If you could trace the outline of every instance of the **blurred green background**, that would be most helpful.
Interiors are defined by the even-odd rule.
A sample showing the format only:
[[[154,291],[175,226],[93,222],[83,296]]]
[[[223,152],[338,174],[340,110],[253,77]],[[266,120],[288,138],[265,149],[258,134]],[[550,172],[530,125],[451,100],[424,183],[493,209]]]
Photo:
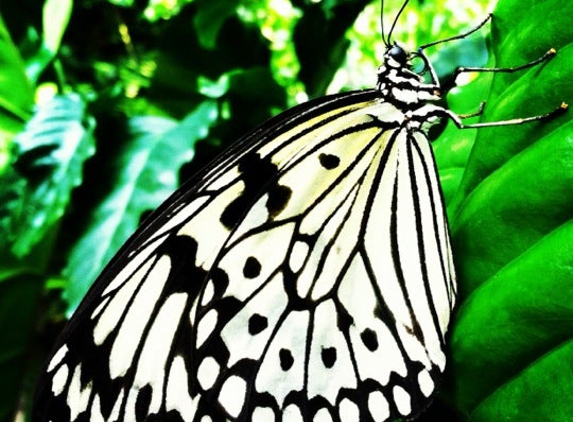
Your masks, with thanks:
[[[36,379],[53,341],[93,280],[139,223],[187,178],[235,140],[270,117],[295,104],[330,93],[374,86],[383,46],[380,33],[381,2],[362,0],[45,0],[2,0],[0,7],[0,249],[0,419],[26,421]],[[530,236],[535,213],[519,223],[519,242],[495,219],[505,212],[515,215],[515,209],[483,214],[515,187],[507,161],[545,135],[565,125],[562,120],[543,131],[506,128],[493,132],[459,131],[449,125],[434,144],[451,220],[463,298],[571,217],[568,185],[571,180],[569,129],[563,127],[558,138],[564,142],[559,165],[552,170],[564,188],[553,194],[558,208],[538,237]],[[544,19],[555,10],[569,16],[559,2],[500,2],[500,18],[483,30],[462,41],[445,44],[428,51],[444,86],[452,87],[452,73],[457,65],[475,66],[520,64],[540,56],[550,47],[565,48],[573,38],[562,17]],[[448,96],[451,108],[460,113],[476,111],[480,101],[488,99],[485,116],[488,121],[545,113],[570,97],[571,89],[553,82],[564,79],[570,66],[553,59],[550,82],[536,90],[528,89],[540,74],[533,68],[519,88],[515,77],[486,75]],[[495,7],[491,1],[411,0],[398,22],[392,37],[410,48],[460,33],[477,24]],[[482,400],[506,380],[495,379],[478,392],[468,391],[454,371],[446,383],[443,396],[437,399],[421,421],[466,420]],[[467,352],[454,365],[466,379],[472,379],[464,359],[476,361],[454,329],[454,344]],[[474,322],[491,313],[491,306],[477,304],[479,316],[460,328],[479,332],[492,321]],[[387,31],[402,2],[385,0],[384,24]],[[566,250],[557,280],[571,280],[570,251]],[[554,155],[552,150],[535,152],[520,174],[539,168],[539,154]],[[492,225],[479,225],[487,218],[503,235],[489,239]],[[547,206],[545,187],[532,182],[541,192],[540,208]],[[519,188],[509,202],[513,206],[522,200]],[[564,245],[572,236],[569,227],[558,243]],[[486,246],[471,241],[475,229]],[[513,291],[503,287],[507,302],[513,300]],[[566,329],[553,345],[572,336]],[[518,246],[506,254],[505,242]],[[486,193],[471,195],[486,183]],[[506,375],[512,379],[521,367]],[[468,162],[474,140],[477,144]]]

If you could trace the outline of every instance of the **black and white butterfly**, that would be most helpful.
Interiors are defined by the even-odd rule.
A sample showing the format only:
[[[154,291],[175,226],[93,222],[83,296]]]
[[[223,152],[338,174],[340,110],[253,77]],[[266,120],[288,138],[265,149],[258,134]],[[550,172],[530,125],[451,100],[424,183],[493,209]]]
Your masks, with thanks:
[[[435,104],[440,97],[440,86],[432,66],[423,51],[433,42],[412,53],[391,40],[390,30],[376,88],[324,97],[302,104],[274,118],[244,137],[169,198],[126,244],[94,284],[57,343],[38,388],[34,411],[35,422],[233,421],[250,422],[380,422],[415,417],[427,407],[446,364],[445,337],[457,293],[447,223],[436,167],[427,135],[429,127],[446,117],[464,129],[461,117]],[[413,59],[421,60],[429,82],[412,69]],[[478,124],[471,127],[524,122],[541,117]]]

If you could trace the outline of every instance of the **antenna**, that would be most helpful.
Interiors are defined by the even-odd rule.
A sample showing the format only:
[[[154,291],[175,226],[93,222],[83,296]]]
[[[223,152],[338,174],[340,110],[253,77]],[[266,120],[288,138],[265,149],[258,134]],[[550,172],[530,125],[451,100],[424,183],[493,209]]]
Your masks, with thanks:
[[[380,25],[382,38],[383,42],[386,47],[389,47],[389,44],[386,39],[384,29],[384,0],[381,0],[380,19]]]
[[[391,39],[392,33],[396,25],[397,21],[399,17],[402,13],[409,1],[410,0],[405,0],[402,5],[395,17],[395,18],[390,29],[388,36],[388,43],[385,45],[389,45],[392,41]]]

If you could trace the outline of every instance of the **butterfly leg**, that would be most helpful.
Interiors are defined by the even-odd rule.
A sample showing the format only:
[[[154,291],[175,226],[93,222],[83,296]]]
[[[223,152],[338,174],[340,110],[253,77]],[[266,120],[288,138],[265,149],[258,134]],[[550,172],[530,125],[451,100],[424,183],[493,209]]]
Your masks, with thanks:
[[[444,111],[448,118],[450,118],[459,129],[465,129],[489,127],[515,125],[523,124],[530,122],[544,120],[553,118],[565,112],[568,108],[568,104],[563,102],[555,109],[545,114],[521,118],[517,118],[491,122],[483,122],[471,124],[463,124],[462,119],[481,114],[484,103],[482,102],[478,111],[478,112],[467,115],[458,115],[451,111],[446,109]]]
[[[463,120],[464,119],[465,119],[482,115],[485,107],[485,101],[481,101],[483,102],[480,102],[479,109],[475,112],[463,114],[458,114],[457,117]]]
[[[495,68],[469,67],[457,67],[454,73],[454,77],[457,77],[459,74],[467,72],[488,72],[511,73],[530,68],[548,60],[555,56],[557,52],[553,47],[540,57],[532,61],[518,66],[503,68],[493,67]]]
[[[448,117],[461,129],[487,127],[512,125],[521,124],[533,121],[543,120],[552,118],[567,110],[568,106],[564,101],[555,109],[550,112],[540,115],[523,118],[518,118],[493,122],[487,122],[465,125],[460,120],[482,114],[485,103],[481,102],[478,112],[465,115],[456,115],[452,112],[448,112]],[[517,66],[502,68],[496,67],[492,68],[470,67],[458,67],[455,72],[455,77],[464,72],[488,72],[511,73],[529,68],[535,66],[548,60],[555,56],[557,52],[553,47],[542,56],[530,62]]]

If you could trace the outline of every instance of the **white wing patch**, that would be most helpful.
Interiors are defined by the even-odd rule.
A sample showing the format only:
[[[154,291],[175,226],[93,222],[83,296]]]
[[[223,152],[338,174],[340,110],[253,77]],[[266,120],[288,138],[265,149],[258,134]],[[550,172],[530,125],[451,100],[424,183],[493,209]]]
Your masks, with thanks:
[[[393,398],[395,402],[399,412],[403,415],[407,415],[411,413],[411,406],[412,406],[410,394],[400,386],[395,386],[393,389]]]
[[[360,411],[357,405],[349,399],[345,398],[341,402],[339,406],[339,412],[340,420],[346,422],[360,422]]]
[[[374,391],[369,394],[368,399],[368,409],[371,416],[373,420],[378,421],[384,421],[388,419],[390,415],[390,410],[389,405],[387,400],[384,396],[381,391]]]
[[[406,363],[395,337],[384,322],[376,318],[376,311],[378,304],[377,293],[373,288],[362,257],[356,255],[352,261],[340,284],[339,295],[342,305],[353,315],[354,323],[350,328],[350,337],[354,354],[357,362],[359,375],[362,380],[370,378],[375,380],[385,387],[388,383],[392,372],[404,377],[407,375]],[[386,362],[382,366],[380,362]]]
[[[64,365],[60,366],[53,376],[51,390],[54,395],[58,396],[63,393],[66,386],[66,381],[67,383],[69,373],[69,369],[67,365],[63,364]]]
[[[256,391],[260,393],[270,393],[276,400],[280,408],[284,407],[286,396],[292,392],[302,391],[304,386],[305,362],[305,356],[307,345],[307,333],[305,327],[309,327],[310,317],[309,311],[293,311],[287,316],[274,337],[261,363],[255,382]]]
[[[279,317],[284,313],[289,300],[282,287],[282,277],[280,273],[273,278],[252,299],[248,300],[243,308],[221,331],[221,337],[225,343],[229,345],[230,355],[228,365],[233,367],[240,359],[245,358],[256,360],[260,359],[272,333],[272,329],[278,322]],[[257,332],[256,338],[252,338],[252,332]]]
[[[105,422],[105,420],[102,413],[99,396],[96,394],[93,400],[93,403],[91,408],[90,417],[90,421],[93,422]]]
[[[270,408],[266,407],[257,407],[253,412],[252,418],[252,422],[274,422],[275,418],[274,412]]]
[[[430,397],[430,396],[434,389],[435,388],[435,384],[428,371],[426,370],[422,370],[418,375],[418,382],[420,386],[421,391],[426,397]]]
[[[310,353],[308,357],[308,369],[307,390],[308,398],[311,399],[316,396],[324,397],[334,406],[339,396],[339,391],[344,388],[353,389],[357,388],[357,381],[350,355],[350,351],[342,332],[334,329],[332,322],[337,321],[337,310],[333,301],[329,300],[323,302],[316,308],[314,316]]]
[[[71,378],[70,384],[68,388],[67,401],[70,405],[70,414],[71,420],[75,420],[79,414],[87,409],[88,403],[92,390],[92,384],[82,387],[80,379],[81,375],[81,363],[75,369]]]
[[[246,387],[247,389],[246,382],[243,378],[233,375],[225,380],[221,388],[219,395],[219,403],[225,408],[226,412],[234,418],[237,418],[241,412],[245,403]]]
[[[189,379],[183,356],[176,356],[173,360],[170,370],[167,384],[165,404],[167,411],[175,410],[185,422],[192,422],[194,417],[199,399],[199,395],[192,399],[188,391]]]
[[[220,366],[216,360],[212,357],[205,357],[200,363],[198,368],[197,377],[199,383],[203,389],[207,390],[211,388],[214,384],[220,372]]]
[[[93,330],[93,337],[96,345],[102,345],[108,336],[119,323],[122,316],[126,309],[126,303],[130,302],[137,288],[146,277],[151,266],[151,261],[142,267],[128,280],[124,284],[123,288],[111,299],[107,299],[105,307],[97,312],[96,324]]]
[[[65,344],[57,350],[52,357],[48,365],[47,370],[49,372],[53,371],[55,367],[57,367],[63,360],[68,352],[68,348]]]
[[[150,270],[146,280],[153,280],[153,282],[142,283],[139,290],[135,295],[132,302],[129,306],[124,320],[121,325],[110,354],[110,375],[112,379],[116,378],[125,374],[132,365],[133,360],[136,349],[139,345],[145,328],[149,320],[149,304],[158,302],[159,298],[169,274],[170,262],[167,257],[162,257],[158,261]]]
[[[187,297],[185,293],[173,294],[165,300],[151,326],[142,348],[137,370],[133,385],[135,389],[139,389],[147,385],[151,385],[153,391],[150,407],[151,412],[156,413],[160,410],[163,399],[163,387],[167,375],[165,372],[168,365],[168,360],[176,330],[179,321],[183,313]]]
[[[245,301],[259,288],[284,261],[290,244],[284,240],[291,238],[294,228],[294,224],[284,224],[267,231],[256,233],[245,238],[235,247],[231,247],[227,253],[223,255],[218,263],[218,267],[227,274],[231,274],[234,276],[229,278],[229,286],[225,296],[232,296],[241,301]],[[274,245],[272,249],[264,246],[269,244]],[[237,270],[237,264],[241,265]]]
[[[212,309],[207,312],[207,313],[199,322],[197,325],[197,347],[201,347],[207,339],[213,332],[217,324],[218,318],[218,314],[216,310]]]

